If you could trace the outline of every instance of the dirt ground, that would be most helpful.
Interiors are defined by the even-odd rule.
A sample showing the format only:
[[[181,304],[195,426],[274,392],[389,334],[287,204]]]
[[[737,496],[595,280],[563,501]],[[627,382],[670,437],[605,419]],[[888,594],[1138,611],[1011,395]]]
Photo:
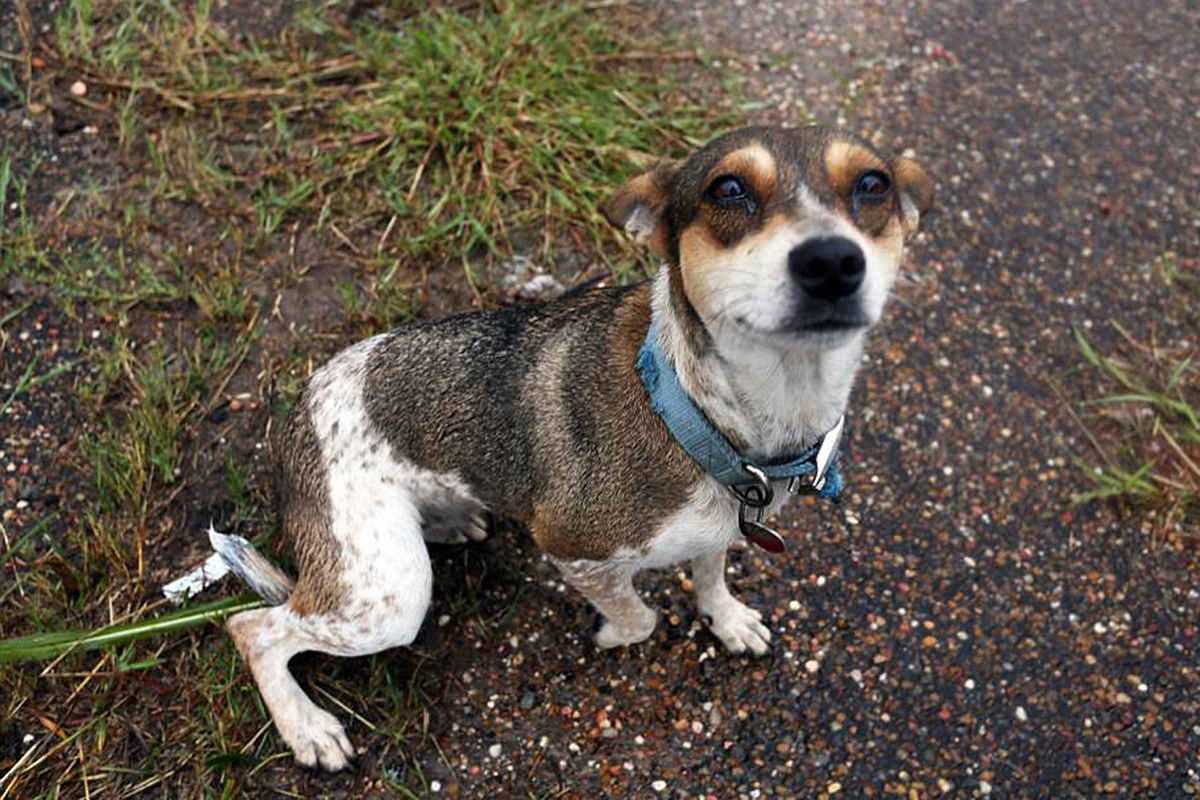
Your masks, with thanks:
[[[1148,521],[1103,503],[1071,503],[1088,485],[1072,462],[1087,436],[1066,406],[1089,391],[1072,331],[1083,330],[1100,346],[1120,347],[1120,328],[1178,347],[1196,347],[1197,321],[1180,310],[1152,265],[1175,253],[1194,269],[1200,250],[1200,48],[1200,9],[1192,2],[981,3],[960,1],[667,2],[643,8],[658,29],[684,35],[718,59],[693,77],[720,102],[722,81],[738,77],[746,121],[834,122],[861,133],[888,150],[912,150],[936,182],[938,211],[911,249],[904,283],[875,334],[852,400],[842,464],[849,490],[841,506],[805,504],[786,513],[787,556],[748,552],[732,556],[729,583],[742,600],[763,611],[775,636],[766,658],[729,657],[699,622],[681,570],[646,574],[638,585],[663,618],[650,642],[621,652],[596,652],[589,639],[593,614],[519,532],[507,529],[471,549],[434,548],[439,593],[416,649],[436,662],[401,652],[332,666],[335,683],[376,668],[420,689],[431,745],[400,764],[366,753],[355,773],[331,777],[299,773],[284,758],[265,769],[273,788],[302,795],[379,796],[381,772],[420,769],[430,796],[481,797],[1181,797],[1200,794],[1200,562],[1192,537],[1156,538]],[[91,464],[70,446],[82,419],[65,374],[1,420],[0,505],[11,537],[25,520],[56,510],[48,535],[86,515]],[[102,181],[126,168],[111,145],[85,131],[87,112],[68,105],[33,118],[0,96],[3,144],[53,165],[30,191],[35,206],[70,182]],[[30,304],[0,355],[0,387],[15,384],[37,350],[44,368],[73,361],[78,340],[112,333],[113,320],[68,317],[33,286],[0,285],[0,312]],[[202,460],[212,475],[189,486],[182,526],[197,533],[191,544],[160,553],[147,572],[150,582],[173,578],[203,558],[200,526],[223,510],[222,457]],[[218,409],[199,438],[257,464],[265,411],[232,417]],[[25,729],[0,721],[0,764],[20,756]],[[288,316],[337,314],[314,290],[296,297]],[[0,51],[15,52],[11,6],[0,2]],[[215,626],[191,639],[195,658],[225,642]],[[479,595],[479,612],[463,617],[454,599],[465,590]],[[170,696],[151,674],[135,691]],[[324,660],[304,655],[293,664],[302,677]],[[331,255],[323,267],[333,287],[340,265]],[[140,796],[172,796],[170,780]],[[350,736],[362,742],[367,728],[351,721]],[[467,307],[464,293],[446,307]]]

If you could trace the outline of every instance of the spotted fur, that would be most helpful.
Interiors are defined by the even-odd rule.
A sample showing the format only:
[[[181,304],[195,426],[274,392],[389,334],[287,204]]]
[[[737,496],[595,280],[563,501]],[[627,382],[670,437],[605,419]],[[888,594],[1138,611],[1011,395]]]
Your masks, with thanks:
[[[231,617],[228,628],[255,676],[276,726],[300,763],[335,770],[345,766],[354,752],[338,721],[309,701],[286,669],[289,657],[305,648],[348,657],[406,644],[416,636],[429,605],[432,577],[425,541],[457,541],[484,536],[486,513],[522,520],[564,575],[605,617],[595,641],[603,648],[633,644],[651,636],[658,615],[637,596],[631,579],[638,570],[691,561],[700,614],[730,652],[764,653],[771,637],[759,614],[733,597],[724,580],[725,551],[738,541],[737,506],[727,491],[687,457],[649,403],[633,365],[653,317],[681,383],[718,429],[750,458],[769,459],[803,450],[830,428],[844,411],[867,331],[878,319],[900,263],[902,242],[932,201],[928,180],[915,162],[886,159],[861,140],[827,129],[750,128],[719,138],[681,164],[664,164],[630,181],[605,208],[611,220],[657,252],[666,262],[651,283],[576,293],[546,305],[464,315],[398,329],[347,348],[313,375],[276,444],[281,525],[295,552],[300,575],[284,603]],[[808,259],[800,267],[854,272],[853,287],[827,298],[797,276],[805,243],[828,240],[855,255],[840,266]],[[285,588],[287,582],[241,552],[241,575]]]

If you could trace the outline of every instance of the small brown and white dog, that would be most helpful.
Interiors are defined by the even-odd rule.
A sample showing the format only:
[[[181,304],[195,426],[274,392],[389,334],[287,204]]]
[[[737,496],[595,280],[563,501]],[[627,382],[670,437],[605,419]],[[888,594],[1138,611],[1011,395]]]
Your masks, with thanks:
[[[632,180],[605,206],[608,218],[659,255],[665,266],[646,284],[568,294],[555,302],[409,325],[352,345],[313,374],[275,445],[281,526],[295,553],[299,576],[293,581],[235,537],[212,536],[214,546],[242,579],[277,605],[236,614],[227,627],[253,674],[278,730],[300,764],[341,770],[355,752],[339,721],[311,701],[289,673],[288,661],[303,650],[358,657],[414,641],[430,603],[432,576],[426,542],[457,542],[486,536],[485,512],[521,520],[564,575],[605,617],[595,639],[600,648],[634,644],[651,636],[657,616],[636,594],[631,577],[640,570],[691,561],[699,611],[730,652],[765,653],[771,635],[758,612],[737,601],[724,584],[726,549],[748,536],[747,501],[759,520],[783,503],[782,480],[768,468],[809,449],[840,423],[868,330],[878,321],[901,261],[903,244],[933,200],[931,184],[920,166],[905,158],[887,158],[851,134],[817,126],[795,129],[754,127],[721,136],[681,163],[664,164]],[[686,406],[705,436],[725,442],[761,492],[737,492],[682,440],[670,417],[672,404]],[[655,399],[654,377],[665,370],[679,389],[675,402]]]

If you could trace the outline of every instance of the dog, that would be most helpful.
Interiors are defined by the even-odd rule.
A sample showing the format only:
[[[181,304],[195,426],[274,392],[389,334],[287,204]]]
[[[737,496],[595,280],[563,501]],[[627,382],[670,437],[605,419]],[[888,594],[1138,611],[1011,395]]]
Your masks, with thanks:
[[[765,653],[772,635],[758,613],[735,598],[724,583],[726,550],[746,540],[777,552],[783,540],[763,522],[795,490],[835,496],[840,484],[834,457],[842,419],[867,332],[879,320],[909,237],[933,202],[932,186],[921,166],[906,157],[886,158],[867,142],[842,131],[814,126],[799,128],[751,127],[720,136],[682,162],[664,163],[629,181],[602,209],[610,221],[653,251],[663,264],[649,282],[572,293],[548,303],[411,324],[352,345],[314,372],[274,444],[280,524],[294,551],[299,577],[294,581],[238,538],[210,532],[213,545],[236,574],[274,605],[233,615],[226,627],[249,666],[279,732],[300,765],[344,769],[355,752],[338,719],[312,703],[288,671],[290,657],[307,649],[340,656],[366,655],[414,641],[430,603],[432,575],[426,544],[484,539],[488,513],[522,521],[564,576],[604,617],[594,640],[601,649],[631,645],[651,637],[658,616],[636,594],[631,577],[640,570],[691,561],[699,613],[730,653]]]

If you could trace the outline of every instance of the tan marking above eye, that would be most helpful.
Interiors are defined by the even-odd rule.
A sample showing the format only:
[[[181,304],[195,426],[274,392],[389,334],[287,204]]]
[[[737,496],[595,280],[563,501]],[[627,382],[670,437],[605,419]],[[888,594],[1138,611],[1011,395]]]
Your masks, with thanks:
[[[731,152],[722,157],[706,176],[702,186],[706,189],[716,179],[725,175],[734,175],[745,180],[757,203],[765,203],[773,195],[777,181],[777,165],[774,157],[769,150],[759,143],[755,142]]]
[[[826,147],[824,158],[826,171],[831,187],[839,197],[847,197],[858,179],[864,172],[875,170],[889,174],[888,164],[873,152],[859,144],[843,140],[835,140]]]

